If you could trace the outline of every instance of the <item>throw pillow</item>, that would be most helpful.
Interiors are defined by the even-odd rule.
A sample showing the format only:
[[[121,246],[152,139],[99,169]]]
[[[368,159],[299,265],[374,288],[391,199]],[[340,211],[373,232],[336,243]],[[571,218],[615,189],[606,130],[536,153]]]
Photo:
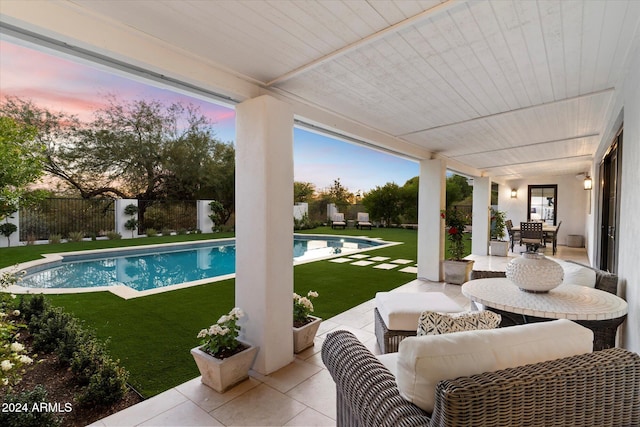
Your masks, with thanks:
[[[457,332],[485,329],[493,329],[498,327],[501,321],[501,315],[484,309],[483,311],[466,312],[458,313],[442,313],[430,311],[425,311],[421,313],[418,323],[417,336],[430,335],[436,335]]]

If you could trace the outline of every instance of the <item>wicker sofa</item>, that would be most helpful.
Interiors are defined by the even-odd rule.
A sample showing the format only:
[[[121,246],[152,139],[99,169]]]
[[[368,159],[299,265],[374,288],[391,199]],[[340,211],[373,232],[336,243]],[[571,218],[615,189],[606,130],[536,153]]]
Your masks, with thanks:
[[[337,426],[436,426],[447,427],[466,426],[499,427],[510,426],[571,427],[640,426],[640,355],[617,348],[530,365],[449,380],[440,381],[436,387],[435,406],[431,415],[406,400],[400,394],[393,375],[354,335],[346,331],[336,331],[328,335],[322,347],[322,359],[336,383],[337,395]]]

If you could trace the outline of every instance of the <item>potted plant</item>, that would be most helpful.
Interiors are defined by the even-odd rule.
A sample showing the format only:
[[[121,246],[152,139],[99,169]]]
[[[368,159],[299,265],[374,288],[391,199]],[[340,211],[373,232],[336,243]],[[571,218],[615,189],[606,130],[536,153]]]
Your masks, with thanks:
[[[243,310],[236,307],[231,310],[228,315],[224,315],[214,324],[198,333],[197,337],[202,339],[201,345],[190,350],[202,376],[202,383],[221,393],[248,378],[248,373],[255,359],[258,348],[238,339],[241,328],[238,324],[238,320],[244,316]]]
[[[505,240],[506,235],[505,231],[506,225],[506,212],[491,208],[491,230],[490,251],[491,255],[500,256],[507,256],[509,246],[509,242]]]
[[[468,220],[465,215],[455,207],[441,211],[441,218],[445,220],[445,224],[447,228],[447,237],[450,243],[449,248],[450,259],[444,261],[445,282],[457,284],[462,284],[469,280],[469,276],[472,269],[474,260],[463,260],[464,252],[464,229]]]
[[[294,353],[299,353],[314,345],[314,339],[322,319],[311,315],[314,309],[311,299],[318,297],[318,293],[310,290],[305,298],[293,292],[293,319]]]
[[[138,220],[139,219],[132,217],[138,213],[138,207],[134,204],[128,204],[124,209],[124,214],[131,217],[125,222],[124,227],[132,233],[132,239],[134,236],[134,232],[138,226]]]

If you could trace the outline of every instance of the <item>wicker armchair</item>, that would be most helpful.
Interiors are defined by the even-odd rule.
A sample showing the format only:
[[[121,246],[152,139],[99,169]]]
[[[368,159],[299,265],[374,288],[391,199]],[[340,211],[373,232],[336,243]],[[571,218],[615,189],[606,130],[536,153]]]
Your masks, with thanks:
[[[339,331],[328,334],[322,349],[322,359],[336,383],[337,393],[337,426],[383,427],[388,426],[429,426],[452,427],[465,426],[502,427],[506,426],[573,427],[640,426],[640,355],[618,348],[525,366],[443,381],[437,384],[435,407],[432,414],[427,413],[401,397],[393,375],[349,331]]]

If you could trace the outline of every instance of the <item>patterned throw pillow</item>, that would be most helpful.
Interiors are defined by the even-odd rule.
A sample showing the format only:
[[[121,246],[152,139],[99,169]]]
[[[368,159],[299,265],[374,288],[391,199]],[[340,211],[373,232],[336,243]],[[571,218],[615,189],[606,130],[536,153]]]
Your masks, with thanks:
[[[430,335],[436,335],[456,332],[485,329],[492,329],[497,328],[500,323],[501,319],[500,315],[491,311],[486,310],[479,311],[456,313],[441,313],[430,311],[425,311],[421,313],[418,323],[417,336]]]

